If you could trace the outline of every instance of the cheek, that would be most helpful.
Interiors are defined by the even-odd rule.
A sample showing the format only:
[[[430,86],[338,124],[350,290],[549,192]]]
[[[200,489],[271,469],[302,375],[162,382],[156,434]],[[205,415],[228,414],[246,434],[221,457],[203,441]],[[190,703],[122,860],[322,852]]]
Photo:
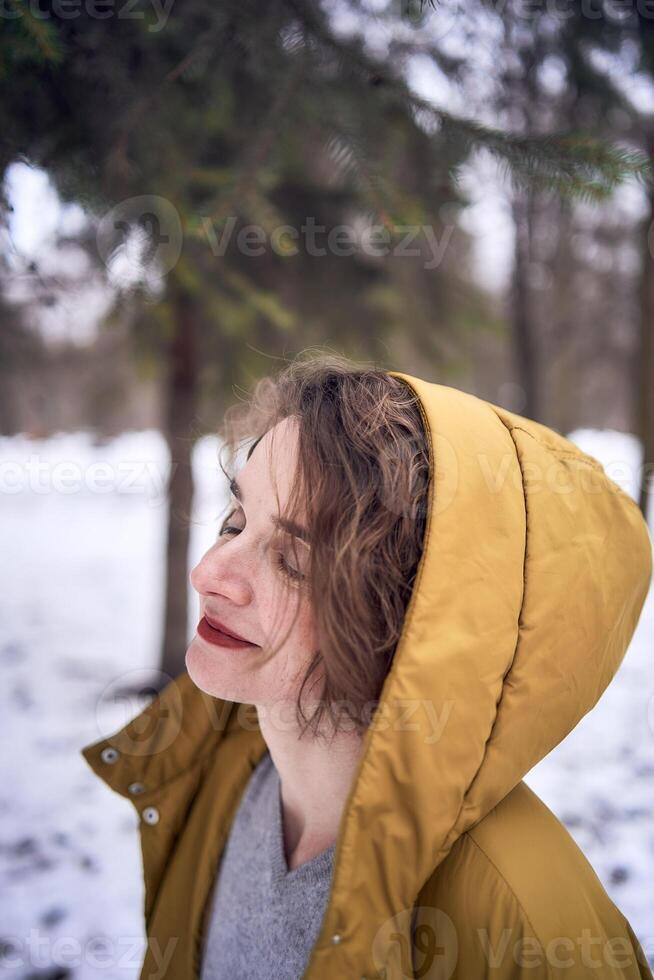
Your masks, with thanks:
[[[312,605],[306,592],[292,583],[287,583],[278,570],[258,580],[254,591],[264,635],[278,644],[288,634],[283,647],[311,642],[314,630]]]
[[[282,595],[280,608],[271,603],[266,632],[272,639],[273,643],[278,644],[283,640],[279,652],[293,672],[303,671],[312,658],[316,648],[316,637],[313,611],[310,603],[306,597],[294,595],[292,591],[287,597]]]
[[[291,635],[293,639],[293,644],[298,653],[298,657],[307,661],[311,659],[315,651],[315,632],[313,618],[309,610],[305,613],[300,611],[297,622]]]
[[[310,608],[300,609],[297,622],[289,638],[291,644],[290,659],[292,659],[296,682],[303,678],[315,654],[317,647],[314,619]],[[311,684],[315,683],[319,675],[319,668],[314,668]]]

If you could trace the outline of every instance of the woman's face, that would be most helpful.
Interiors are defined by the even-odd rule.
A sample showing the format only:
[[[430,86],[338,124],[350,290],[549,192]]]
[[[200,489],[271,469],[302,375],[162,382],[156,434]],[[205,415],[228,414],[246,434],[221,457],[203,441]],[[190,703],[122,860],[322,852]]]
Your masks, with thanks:
[[[297,445],[296,420],[286,418],[263,436],[236,478],[238,498],[232,494],[231,504],[215,542],[191,572],[190,579],[200,598],[200,618],[206,613],[210,620],[216,621],[257,646],[237,649],[210,642],[196,632],[186,652],[186,666],[193,683],[210,695],[232,701],[262,705],[295,704],[299,686],[316,647],[307,578],[310,558],[309,545],[273,522],[285,509],[295,468]],[[297,609],[297,620],[275,656],[262,663],[262,651],[277,645],[288,631]],[[310,676],[316,686],[302,703],[309,706],[320,689],[320,669]],[[294,717],[285,706],[283,718]]]

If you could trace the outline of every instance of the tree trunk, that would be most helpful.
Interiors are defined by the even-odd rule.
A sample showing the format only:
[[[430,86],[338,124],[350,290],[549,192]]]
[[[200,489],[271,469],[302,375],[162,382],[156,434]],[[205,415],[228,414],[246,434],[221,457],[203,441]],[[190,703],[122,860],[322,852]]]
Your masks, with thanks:
[[[512,287],[510,319],[514,361],[518,375],[518,381],[525,394],[525,402],[519,413],[531,418],[539,419],[539,400],[537,362],[535,343],[535,325],[533,321],[530,299],[529,275],[532,210],[531,205],[531,191],[517,191],[512,204],[515,232],[514,265]]]
[[[639,382],[637,430],[643,446],[643,456],[639,492],[639,506],[647,519],[650,490],[650,483],[654,476],[654,189],[650,187],[648,193],[648,214],[645,221],[640,306]],[[654,138],[650,136],[649,145],[650,160],[654,163]]]
[[[164,634],[162,641],[161,666],[164,684],[185,670],[185,655],[187,647],[188,560],[193,491],[191,460],[193,446],[197,385],[197,308],[191,296],[173,282],[171,297],[176,311],[174,333],[167,346],[168,364],[166,385],[164,433],[170,451],[171,467],[168,485],[168,513]]]

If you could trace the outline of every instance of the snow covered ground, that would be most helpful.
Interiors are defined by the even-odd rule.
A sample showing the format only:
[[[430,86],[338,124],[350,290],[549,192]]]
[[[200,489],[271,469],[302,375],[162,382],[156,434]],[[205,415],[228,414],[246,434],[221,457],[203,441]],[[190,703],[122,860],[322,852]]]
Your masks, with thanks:
[[[162,612],[165,519],[164,492],[169,457],[159,432],[131,432],[100,446],[89,433],[66,434],[39,442],[22,437],[0,438],[0,527],[4,558],[0,570],[0,730],[4,750],[0,797],[0,973],[19,978],[137,978],[144,949],[141,870],[136,814],[130,802],[107,790],[78,753],[81,747],[119,728],[145,705],[111,698],[115,683],[156,664]],[[612,898],[629,919],[654,966],[654,672],[651,660],[654,637],[654,603],[651,592],[639,626],[619,673],[593,712],[525,779],[565,823],[593,865]],[[191,556],[195,562],[213,539],[224,499],[215,440],[208,436],[197,445],[194,458],[197,492],[193,518]],[[609,467],[610,475],[634,495],[640,452],[634,439],[614,432],[578,431],[569,437]],[[189,587],[190,632],[195,626],[197,601]]]

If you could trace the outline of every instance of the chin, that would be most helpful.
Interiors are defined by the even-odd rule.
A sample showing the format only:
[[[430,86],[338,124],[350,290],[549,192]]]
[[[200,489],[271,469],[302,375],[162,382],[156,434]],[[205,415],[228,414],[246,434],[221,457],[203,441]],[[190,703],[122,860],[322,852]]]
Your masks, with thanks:
[[[195,685],[204,692],[214,697],[230,701],[238,701],[247,700],[243,691],[238,691],[238,686],[232,677],[226,676],[229,672],[221,669],[215,658],[220,657],[220,651],[215,654],[205,649],[197,641],[193,641],[188,647],[185,657],[185,663],[188,674]]]
[[[197,687],[209,694],[216,697],[226,697],[222,691],[217,689],[221,686],[215,663],[211,663],[211,653],[201,648],[200,644],[194,641],[188,647],[185,658],[185,663],[188,674]]]

